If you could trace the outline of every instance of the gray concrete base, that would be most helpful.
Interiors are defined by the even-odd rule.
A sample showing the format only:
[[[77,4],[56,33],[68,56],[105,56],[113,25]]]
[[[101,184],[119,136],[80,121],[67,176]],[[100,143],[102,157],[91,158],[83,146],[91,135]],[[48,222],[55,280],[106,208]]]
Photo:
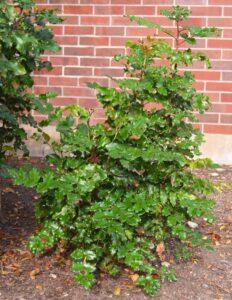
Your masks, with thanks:
[[[205,143],[202,145],[201,149],[203,156],[210,158],[217,163],[222,164],[232,164],[232,135],[209,134],[205,134]],[[29,140],[27,144],[31,152],[31,156],[42,157],[46,155],[51,152],[50,148],[46,145],[43,145],[41,141],[35,142],[37,141]],[[59,139],[59,134],[55,130],[55,126],[48,126],[45,131],[54,139],[57,140]],[[28,134],[29,138],[33,133],[33,130],[27,127]]]
[[[232,164],[232,135],[211,134],[205,134],[205,143],[202,145],[201,150],[204,157],[206,157],[210,158],[217,163],[222,164]]]

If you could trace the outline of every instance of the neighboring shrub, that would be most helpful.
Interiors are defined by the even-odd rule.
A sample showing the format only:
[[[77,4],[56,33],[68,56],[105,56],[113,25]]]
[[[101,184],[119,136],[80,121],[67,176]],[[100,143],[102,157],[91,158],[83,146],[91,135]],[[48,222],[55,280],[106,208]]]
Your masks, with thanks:
[[[195,246],[209,246],[209,241],[202,237],[198,229],[192,229],[188,225],[188,221],[204,217],[208,222],[214,221],[210,210],[215,202],[206,197],[215,190],[213,185],[205,179],[200,179],[191,172],[195,168],[215,165],[208,159],[196,159],[200,154],[199,147],[203,141],[203,135],[187,121],[196,122],[195,112],[204,113],[209,107],[209,98],[199,93],[191,86],[195,83],[194,76],[188,71],[180,72],[179,67],[188,67],[196,60],[201,61],[210,67],[210,63],[205,54],[188,49],[182,50],[178,47],[183,43],[196,44],[196,37],[206,37],[217,33],[216,28],[205,28],[180,26],[181,21],[189,17],[190,11],[177,6],[171,11],[162,11],[162,14],[175,21],[177,26],[177,36],[173,31],[167,30],[154,23],[129,15],[130,20],[149,27],[156,28],[174,38],[177,46],[173,49],[163,40],[153,37],[137,42],[127,42],[129,54],[116,56],[116,61],[123,61],[126,78],[113,80],[119,87],[103,87],[93,83],[88,85],[97,90],[97,98],[104,108],[106,119],[105,124],[89,125],[91,116],[89,112],[78,106],[73,105],[58,109],[50,115],[43,125],[57,122],[57,130],[60,134],[61,142],[49,142],[54,152],[46,158],[54,167],[50,169],[40,170],[33,168],[10,172],[15,178],[15,183],[35,188],[41,197],[36,209],[36,215],[40,223],[40,229],[30,240],[29,247],[33,253],[43,252],[51,248],[71,250],[72,269],[76,274],[76,281],[89,289],[93,284],[98,270],[114,275],[120,270],[120,266],[125,266],[133,272],[136,285],[143,286],[147,293],[153,294],[164,279],[175,280],[175,274],[165,261],[175,244],[180,254]],[[165,64],[156,63],[157,59],[163,60]],[[147,109],[146,104],[152,104],[153,108]],[[79,123],[75,125],[75,118],[79,118]]]
[[[42,57],[45,51],[56,52],[60,49],[53,39],[52,29],[47,26],[47,24],[56,24],[62,21],[56,14],[54,10],[39,10],[35,5],[34,0],[2,0],[0,4],[0,162],[4,160],[6,153],[21,149],[25,154],[29,153],[24,143],[27,135],[21,124],[28,124],[37,128],[37,124],[31,112],[33,109],[43,114],[52,108],[47,101],[49,98],[54,97],[54,93],[50,93],[38,95],[28,92],[28,89],[33,87],[34,82],[32,74],[35,70],[52,69],[51,63]]]

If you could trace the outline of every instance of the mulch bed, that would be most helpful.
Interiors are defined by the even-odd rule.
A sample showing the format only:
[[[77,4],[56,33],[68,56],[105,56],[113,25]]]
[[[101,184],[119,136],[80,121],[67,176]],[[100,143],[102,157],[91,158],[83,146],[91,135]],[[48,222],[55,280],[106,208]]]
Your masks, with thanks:
[[[0,177],[0,189],[3,190],[2,199],[3,211],[6,217],[6,223],[0,225],[0,300],[37,300],[41,299],[52,300],[66,299],[71,300],[100,300],[110,299],[133,300],[151,299],[168,300],[232,300],[232,294],[232,193],[231,189],[225,189],[222,193],[213,195],[217,203],[214,211],[217,221],[212,225],[206,225],[202,226],[202,232],[213,240],[214,251],[199,250],[194,257],[187,262],[182,261],[172,262],[177,272],[178,281],[173,283],[165,283],[155,296],[151,298],[143,293],[143,291],[135,287],[127,271],[123,270],[118,278],[110,278],[104,275],[100,276],[96,285],[91,291],[87,291],[73,282],[73,274],[69,271],[70,261],[57,253],[49,253],[45,255],[31,255],[26,246],[29,237],[36,229],[36,223],[34,217],[34,205],[38,197],[33,190],[20,187],[15,187],[10,179],[4,179]],[[215,182],[224,181],[232,185],[232,166],[222,166],[222,168],[214,170],[204,170],[198,175],[210,178]],[[43,161],[31,158],[30,162],[38,166],[44,166]],[[22,165],[24,160],[18,160],[10,163],[18,166]]]

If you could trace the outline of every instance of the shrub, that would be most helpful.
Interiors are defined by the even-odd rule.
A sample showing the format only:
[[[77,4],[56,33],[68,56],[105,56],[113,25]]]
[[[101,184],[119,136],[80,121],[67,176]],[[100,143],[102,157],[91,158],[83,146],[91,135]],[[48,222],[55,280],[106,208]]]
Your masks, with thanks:
[[[27,136],[26,132],[20,125],[25,123],[37,128],[37,124],[31,113],[33,109],[40,113],[44,113],[51,108],[47,101],[49,98],[54,97],[54,93],[50,93],[38,95],[28,92],[29,88],[32,88],[34,83],[32,73],[36,70],[41,70],[45,68],[51,71],[51,63],[42,58],[42,54],[46,51],[57,52],[60,48],[53,39],[52,29],[47,26],[47,24],[56,24],[61,22],[61,19],[56,15],[54,10],[39,10],[35,5],[34,0],[14,0],[10,1],[4,0],[0,2],[0,100],[0,161],[4,160],[6,152],[21,149],[26,155],[28,152],[24,142]],[[9,142],[13,145],[9,147]]]
[[[46,125],[57,121],[57,130],[60,134],[61,142],[46,142],[52,146],[54,153],[47,157],[48,162],[55,166],[41,171],[33,168],[10,172],[15,178],[15,183],[35,188],[41,197],[36,209],[36,215],[40,223],[40,230],[30,239],[29,247],[33,253],[43,252],[53,247],[71,250],[72,267],[77,282],[89,289],[93,284],[98,270],[114,275],[120,270],[119,266],[125,266],[133,272],[136,285],[143,286],[147,293],[153,294],[164,279],[175,280],[175,274],[165,261],[167,254],[171,249],[170,239],[175,240],[179,250],[201,245],[207,247],[209,242],[203,238],[198,229],[193,229],[188,226],[188,222],[197,218],[204,218],[209,222],[214,221],[210,210],[215,202],[207,198],[214,190],[213,185],[205,179],[200,179],[192,173],[192,169],[207,166],[213,167],[213,163],[207,159],[196,159],[200,154],[199,147],[203,141],[203,135],[189,122],[196,122],[195,112],[204,113],[209,107],[209,98],[199,93],[192,86],[195,82],[194,76],[188,71],[180,72],[179,67],[190,66],[196,60],[201,61],[210,67],[210,63],[205,54],[193,52],[190,48],[183,50],[179,47],[183,43],[192,45],[196,43],[196,37],[206,37],[217,33],[216,28],[205,28],[181,26],[181,22],[189,17],[190,11],[177,6],[170,11],[162,11],[162,14],[175,21],[177,28],[176,34],[144,19],[130,16],[131,20],[148,27],[157,28],[173,38],[176,44],[175,49],[163,40],[153,37],[137,42],[127,42],[129,54],[116,56],[116,61],[122,61],[126,76],[122,79],[112,79],[117,83],[118,87],[103,87],[97,84],[88,84],[97,91],[97,98],[104,108],[106,119],[104,123],[90,126],[91,113],[78,106],[72,105],[56,109],[42,125]],[[161,59],[165,64],[155,63]],[[154,106],[148,110],[147,104]],[[80,121],[75,125],[76,117]]]

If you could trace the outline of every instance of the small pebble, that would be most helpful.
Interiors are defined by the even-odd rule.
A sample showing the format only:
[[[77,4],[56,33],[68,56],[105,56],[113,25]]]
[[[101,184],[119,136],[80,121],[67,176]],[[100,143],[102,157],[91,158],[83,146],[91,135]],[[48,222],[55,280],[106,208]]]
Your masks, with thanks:
[[[198,224],[190,221],[189,222],[188,220],[187,225],[192,229],[198,228]]]
[[[219,174],[215,172],[216,173],[211,173],[211,176],[215,177],[219,175]]]

